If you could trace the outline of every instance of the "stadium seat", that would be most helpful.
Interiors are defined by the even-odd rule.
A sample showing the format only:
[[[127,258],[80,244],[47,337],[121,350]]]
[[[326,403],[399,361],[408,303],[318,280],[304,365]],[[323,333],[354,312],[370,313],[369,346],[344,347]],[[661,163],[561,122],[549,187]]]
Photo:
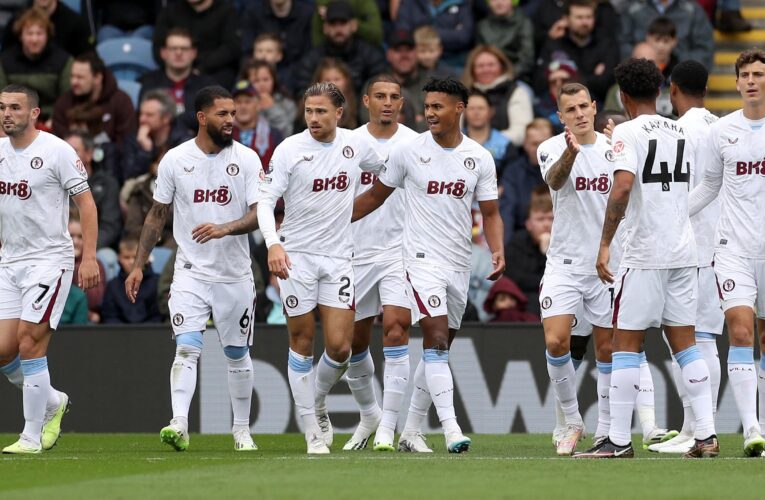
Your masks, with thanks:
[[[155,247],[151,253],[151,263],[152,271],[157,274],[161,274],[166,264],[173,253],[173,250],[165,247]]]
[[[78,14],[82,12],[82,9],[81,0],[61,0],[63,4],[64,4],[68,7],[73,10]]]
[[[130,96],[133,106],[137,109],[138,105],[138,101],[140,93],[141,88],[141,84],[133,80],[118,79],[117,84],[120,89]]]
[[[99,55],[118,80],[135,80],[142,74],[158,68],[153,58],[151,41],[145,39],[133,37],[122,37],[104,41],[97,45],[97,51]]]

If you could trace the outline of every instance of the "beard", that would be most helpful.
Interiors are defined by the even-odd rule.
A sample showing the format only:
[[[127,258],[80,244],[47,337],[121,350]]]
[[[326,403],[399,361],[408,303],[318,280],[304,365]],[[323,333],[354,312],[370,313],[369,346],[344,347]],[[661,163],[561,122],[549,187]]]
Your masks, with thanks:
[[[233,135],[224,135],[222,131],[213,127],[212,125],[208,124],[206,128],[207,133],[212,140],[215,145],[219,147],[224,148],[232,145],[233,141]]]
[[[19,136],[24,133],[27,128],[29,124],[29,121],[25,121],[21,122],[17,121],[12,126],[10,130],[3,125],[3,129],[6,135],[10,137],[15,137]]]

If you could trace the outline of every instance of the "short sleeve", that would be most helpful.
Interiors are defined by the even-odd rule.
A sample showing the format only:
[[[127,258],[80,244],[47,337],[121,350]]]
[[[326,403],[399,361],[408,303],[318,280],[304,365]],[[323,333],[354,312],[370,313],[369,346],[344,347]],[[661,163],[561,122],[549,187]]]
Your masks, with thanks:
[[[356,144],[360,151],[359,166],[362,171],[367,172],[371,172],[379,176],[379,174],[385,165],[385,159],[376,150],[370,139],[360,134],[356,134],[357,140]]]
[[[259,188],[262,180],[265,179],[265,174],[259,157],[253,150],[247,150],[245,161],[247,165],[245,181],[245,194],[247,206],[250,206],[258,202],[258,198]]]
[[[498,197],[498,187],[495,163],[492,156],[487,151],[483,151],[480,159],[481,167],[475,191],[475,197],[478,202],[483,201],[496,200]]]
[[[70,196],[74,196],[90,189],[87,181],[88,177],[87,172],[83,163],[79,158],[73,148],[67,144],[62,144],[61,151],[58,160],[55,166],[57,176],[62,188],[67,191]]]
[[[614,171],[621,170],[629,171],[637,176],[639,167],[638,160],[637,149],[633,135],[629,133],[628,129],[623,126],[627,124],[620,124],[614,129],[612,139],[612,150],[614,154]]]
[[[173,162],[172,157],[175,155],[166,154],[159,163],[156,183],[156,187],[154,193],[154,200],[160,203],[166,204],[170,204],[173,202],[175,190],[175,181],[173,173]]]
[[[288,151],[289,142],[285,141],[276,147],[259,187],[259,191],[273,195],[277,197],[281,197],[287,189],[292,167],[288,157],[289,149]]]
[[[559,148],[555,147],[554,141],[550,139],[542,143],[537,150],[537,158],[541,174],[545,182],[547,182],[547,174],[553,165],[560,159],[562,152]]]
[[[385,165],[378,176],[380,181],[388,187],[397,188],[404,188],[404,182],[406,175],[406,157],[403,153],[401,148],[397,148],[391,152]]]

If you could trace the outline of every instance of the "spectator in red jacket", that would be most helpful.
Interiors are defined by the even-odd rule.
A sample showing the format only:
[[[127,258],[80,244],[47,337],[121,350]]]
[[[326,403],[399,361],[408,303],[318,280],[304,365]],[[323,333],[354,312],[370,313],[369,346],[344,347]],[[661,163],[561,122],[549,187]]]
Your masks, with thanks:
[[[540,322],[539,317],[526,311],[528,300],[518,286],[510,279],[505,276],[501,276],[492,286],[484,303],[484,310],[493,315],[491,322]]]

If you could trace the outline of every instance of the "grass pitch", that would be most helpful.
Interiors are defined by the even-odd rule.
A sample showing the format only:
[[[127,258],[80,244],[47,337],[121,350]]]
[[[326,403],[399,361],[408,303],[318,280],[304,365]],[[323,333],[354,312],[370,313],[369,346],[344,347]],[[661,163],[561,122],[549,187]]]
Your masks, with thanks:
[[[428,436],[435,453],[431,455],[374,452],[370,449],[359,452],[344,452],[340,450],[348,435],[336,435],[331,456],[308,458],[302,435],[255,435],[260,451],[248,453],[235,453],[231,436],[192,435],[189,452],[177,453],[159,442],[158,434],[65,434],[56,448],[39,456],[0,455],[0,499],[24,498],[70,499],[187,498],[328,499],[412,498],[418,499],[571,498],[715,498],[762,498],[765,494],[765,459],[743,459],[741,436],[721,436],[722,457],[711,460],[683,460],[638,450],[634,460],[575,460],[555,457],[549,435],[474,435],[472,452],[461,455],[447,455],[442,436]],[[11,444],[18,436],[0,433],[0,443]]]

